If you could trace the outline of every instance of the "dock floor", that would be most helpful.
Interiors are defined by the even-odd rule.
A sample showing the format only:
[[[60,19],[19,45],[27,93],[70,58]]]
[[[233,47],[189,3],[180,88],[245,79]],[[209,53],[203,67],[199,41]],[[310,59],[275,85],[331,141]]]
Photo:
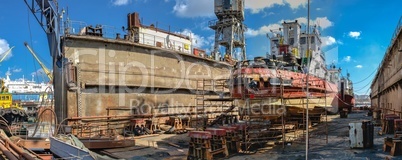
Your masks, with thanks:
[[[394,135],[392,134],[379,135],[378,132],[381,131],[381,126],[374,126],[374,147],[369,149],[351,149],[349,146],[349,135],[348,123],[353,122],[373,119],[369,116],[366,116],[368,111],[355,111],[349,114],[348,113],[348,118],[340,118],[339,115],[328,115],[328,144],[326,144],[325,123],[321,123],[311,129],[310,133],[311,133],[309,153],[309,159],[346,159],[360,159],[364,160],[371,159],[402,159],[402,156],[390,156],[389,153],[382,150],[385,137],[391,137]],[[186,132],[186,134],[172,134],[150,135],[136,139],[136,147],[133,147],[124,149],[104,150],[103,152],[113,155],[118,158],[131,159],[142,159],[151,160],[156,159],[176,160],[187,159],[188,145],[189,139]],[[301,159],[299,160],[305,159],[305,139],[301,135],[298,139],[285,145],[285,149],[281,144],[274,145],[274,142],[265,144],[267,146],[255,149],[253,153],[239,153],[226,158],[224,159],[237,160],[253,160],[253,159],[257,160],[269,158],[270,159]],[[299,129],[298,135],[302,133]],[[287,133],[291,135],[295,133]]]

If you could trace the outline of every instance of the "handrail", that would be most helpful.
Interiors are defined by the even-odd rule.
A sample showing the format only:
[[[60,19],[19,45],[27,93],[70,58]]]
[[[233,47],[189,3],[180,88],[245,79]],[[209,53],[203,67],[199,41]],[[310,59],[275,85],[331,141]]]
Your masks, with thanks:
[[[169,49],[185,53],[192,54],[192,48],[193,48],[191,40],[190,40],[189,44],[184,43],[176,40],[169,39],[165,37],[155,35],[146,33],[139,33],[139,40],[138,38],[140,44],[148,45],[156,47],[160,47],[165,49]],[[80,21],[78,21],[68,20],[64,22],[65,30],[64,28],[65,35],[83,35],[85,34],[84,29],[89,26],[84,22]],[[98,26],[102,28],[102,36],[103,38],[112,39],[116,39],[116,34],[126,34],[126,33],[123,29],[120,33],[116,27],[107,25],[100,25]],[[159,45],[158,42],[162,42]]]

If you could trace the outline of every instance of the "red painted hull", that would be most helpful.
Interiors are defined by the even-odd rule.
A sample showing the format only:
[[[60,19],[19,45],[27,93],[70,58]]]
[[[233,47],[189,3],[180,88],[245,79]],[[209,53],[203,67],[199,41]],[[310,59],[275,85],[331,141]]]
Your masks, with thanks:
[[[307,74],[285,70],[277,70],[265,68],[242,68],[234,71],[233,77],[234,81],[233,87],[231,93],[232,98],[243,100],[248,99],[253,100],[259,103],[259,99],[265,102],[272,100],[270,105],[278,105],[279,101],[274,101],[283,97],[284,101],[284,105],[288,108],[289,113],[303,113],[306,108],[305,104],[307,101],[308,96],[310,105],[308,107],[310,111],[324,108],[331,112],[337,112],[339,108],[331,107],[331,104],[334,100],[338,91],[337,85],[320,78],[310,75],[308,77],[309,83],[308,81],[309,93],[306,92],[307,84],[306,80],[307,78]],[[270,81],[272,79],[282,79],[282,82],[279,83]],[[287,84],[283,86],[283,92],[280,83],[284,85],[284,80],[288,80]],[[249,86],[251,81],[255,81],[254,87]],[[242,77],[240,81],[238,77]]]
[[[335,99],[333,104],[332,104],[333,106],[336,105],[338,106],[339,110],[341,110],[345,108],[348,109],[349,113],[351,111],[353,106],[354,106],[355,102],[354,96],[347,94],[342,97],[340,94],[338,94]]]
[[[251,79],[254,76],[262,77],[262,79],[277,78],[292,80],[291,85],[284,87],[283,96],[286,98],[307,98],[306,90],[307,84],[305,80],[307,79],[307,74],[296,72],[284,70],[276,70],[264,68],[243,68],[235,71],[234,76],[242,75],[249,76]],[[239,85],[235,85],[231,91],[232,98],[247,98],[251,96],[256,98],[271,97],[278,97],[282,96],[281,88],[277,84],[276,86],[270,85],[264,85],[268,82],[260,82],[258,88],[253,90],[246,85]],[[336,84],[331,83],[319,78],[311,75],[308,77],[309,81],[309,95],[315,97],[324,97],[325,94],[338,93],[338,89]]]

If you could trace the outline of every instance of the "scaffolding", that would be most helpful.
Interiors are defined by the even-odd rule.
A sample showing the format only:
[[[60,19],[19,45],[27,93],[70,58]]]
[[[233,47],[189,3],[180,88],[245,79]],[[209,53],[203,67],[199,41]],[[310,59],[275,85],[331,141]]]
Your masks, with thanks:
[[[218,124],[225,125],[235,123],[237,120],[237,116],[235,108],[233,104],[233,99],[229,97],[229,90],[227,86],[227,79],[201,79],[197,80],[196,93],[196,99],[195,97],[196,102],[195,111],[196,111],[194,128],[198,130],[204,130],[208,127]]]
[[[246,153],[252,152],[253,145],[262,147],[269,142],[281,143],[284,149],[286,143],[300,139],[300,131],[304,132],[301,135],[305,136],[305,126],[306,118],[310,119],[309,121],[315,123],[325,122],[325,127],[328,119],[323,120],[323,114],[326,118],[327,91],[326,82],[322,83],[315,83],[313,79],[309,85],[313,88],[321,88],[320,95],[314,103],[308,101],[314,105],[318,106],[316,115],[312,114],[307,117],[304,111],[300,112],[300,117],[291,116],[286,112],[291,104],[288,100],[289,96],[288,92],[303,91],[304,88],[298,89],[293,89],[285,88],[284,82],[281,77],[279,86],[279,93],[262,96],[251,96],[255,93],[246,93],[246,87],[242,88],[243,92],[241,98],[230,98],[226,79],[212,80],[214,79],[203,79],[197,80],[196,97],[196,112],[194,122],[192,127],[203,131],[208,127],[227,126],[231,126],[236,128],[240,151]],[[266,103],[269,98],[278,99],[273,103]],[[302,96],[299,103],[307,103]],[[326,126],[325,135],[328,135]],[[324,106],[317,105],[324,103]],[[278,112],[281,108],[283,112]],[[328,136],[325,137],[327,141]]]
[[[306,119],[309,118],[310,123],[315,124],[323,122],[325,123],[325,128],[326,142],[328,141],[327,122],[327,116],[326,109],[328,108],[327,103],[327,86],[326,82],[322,83],[314,82],[315,81],[324,81],[322,80],[312,80],[309,85],[313,88],[319,88],[323,89],[318,96],[313,104],[311,100],[306,102],[304,97],[300,97],[301,102],[303,107],[308,103],[316,106],[311,114],[307,117],[305,109],[298,113],[301,116],[295,116],[284,112],[280,113],[274,112],[277,114],[264,114],[263,111],[268,109],[265,107],[274,107],[275,110],[287,108],[286,111],[290,105],[289,98],[286,93],[289,92],[299,91],[304,89],[304,86],[300,89],[286,89],[282,78],[279,78],[281,82],[279,86],[280,90],[280,94],[274,94],[263,97],[253,97],[252,99],[246,95],[245,89],[242,99],[246,102],[244,108],[239,107],[239,114],[240,118],[244,123],[238,126],[241,142],[240,141],[243,152],[249,152],[251,147],[254,145],[259,145],[261,146],[271,141],[282,142],[283,148],[285,148],[285,143],[299,139],[301,136],[305,136],[305,131]],[[280,99],[280,104],[274,104],[271,106],[266,106],[263,102],[269,98]],[[323,102],[325,106],[320,106],[317,104],[322,104]],[[299,135],[301,128],[303,133]],[[304,96],[309,96],[306,92]],[[254,104],[249,103],[252,100]],[[326,119],[322,119],[324,115]],[[255,106],[260,106],[256,108]]]

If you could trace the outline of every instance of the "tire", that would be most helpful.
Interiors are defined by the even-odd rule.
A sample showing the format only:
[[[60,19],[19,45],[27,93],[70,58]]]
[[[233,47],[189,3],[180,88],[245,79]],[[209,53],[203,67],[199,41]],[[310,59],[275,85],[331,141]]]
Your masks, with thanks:
[[[11,109],[11,113],[15,115],[19,115],[17,114],[19,113],[17,109]]]
[[[26,116],[26,114],[24,110],[20,110],[19,109],[18,114],[22,117]]]

